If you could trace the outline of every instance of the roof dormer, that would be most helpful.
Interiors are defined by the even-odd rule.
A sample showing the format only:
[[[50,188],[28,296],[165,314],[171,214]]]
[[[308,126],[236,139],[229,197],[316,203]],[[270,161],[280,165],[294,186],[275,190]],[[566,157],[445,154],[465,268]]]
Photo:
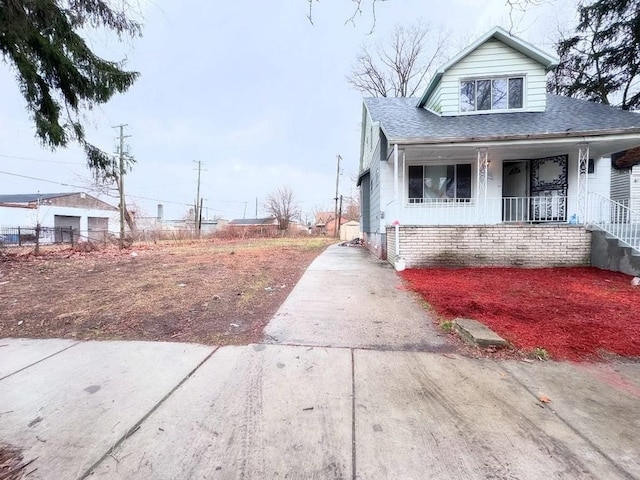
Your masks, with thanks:
[[[510,34],[501,27],[496,26],[440,68],[431,80],[418,105],[440,115],[447,116],[511,112],[538,112],[546,110],[546,73],[558,65],[557,59],[525,41]]]

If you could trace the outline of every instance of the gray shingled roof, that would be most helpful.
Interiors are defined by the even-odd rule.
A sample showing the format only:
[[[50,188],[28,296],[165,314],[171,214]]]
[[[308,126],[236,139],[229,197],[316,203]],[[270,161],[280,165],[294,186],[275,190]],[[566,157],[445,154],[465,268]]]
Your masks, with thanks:
[[[379,122],[388,140],[441,138],[466,140],[490,137],[503,137],[535,135],[563,136],[585,132],[603,134],[626,129],[634,129],[640,133],[640,114],[597,103],[548,94],[546,112],[522,112],[442,117],[417,106],[418,98],[365,98],[364,101],[373,121]]]
[[[275,224],[275,220],[272,216],[267,218],[243,219],[233,219],[228,223],[231,225],[270,225]]]
[[[28,194],[10,194],[0,195],[0,203],[26,203],[37,202],[39,198],[40,200],[44,200],[77,194],[74,192],[66,192],[64,193],[48,193],[44,194],[40,193]]]

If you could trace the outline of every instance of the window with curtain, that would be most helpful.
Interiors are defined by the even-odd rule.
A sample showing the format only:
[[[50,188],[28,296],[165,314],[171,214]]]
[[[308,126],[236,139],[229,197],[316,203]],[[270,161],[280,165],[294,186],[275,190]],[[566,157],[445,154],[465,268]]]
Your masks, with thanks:
[[[409,203],[424,203],[432,201],[452,200],[457,201],[468,201],[471,197],[471,164],[456,164],[454,165],[434,165],[410,166],[408,170],[408,191]]]
[[[460,82],[460,112],[519,109],[523,108],[524,91],[524,77],[505,77],[502,78],[467,80]]]

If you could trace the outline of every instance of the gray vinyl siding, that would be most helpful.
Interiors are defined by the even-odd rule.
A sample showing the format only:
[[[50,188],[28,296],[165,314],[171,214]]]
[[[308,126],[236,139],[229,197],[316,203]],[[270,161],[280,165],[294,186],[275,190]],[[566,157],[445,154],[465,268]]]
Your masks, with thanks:
[[[378,158],[374,158],[372,162],[369,178],[370,178],[370,203],[369,208],[370,228],[370,232],[380,232],[380,214],[381,210],[380,205],[381,194],[380,173],[380,162]]]
[[[371,224],[370,215],[370,173],[367,173],[362,177],[361,182],[360,194],[361,196],[361,213],[362,231],[366,233],[370,233],[371,229],[370,228]]]
[[[612,168],[611,173],[611,198],[612,200],[626,204],[629,200],[630,196],[630,169],[620,169]]]

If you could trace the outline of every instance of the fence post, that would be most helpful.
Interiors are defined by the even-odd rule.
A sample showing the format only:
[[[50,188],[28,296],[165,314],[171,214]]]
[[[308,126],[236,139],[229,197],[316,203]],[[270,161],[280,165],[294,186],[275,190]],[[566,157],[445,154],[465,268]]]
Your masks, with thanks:
[[[75,245],[74,244],[74,238],[73,231],[73,227],[69,227],[70,231],[70,238],[71,246]]]
[[[36,237],[35,242],[36,240],[35,249],[35,255],[39,255],[40,251],[39,253],[40,241],[39,242],[40,237],[40,233],[41,227],[39,223],[36,226],[35,231],[35,235]]]
[[[21,229],[19,225],[18,228],[18,245],[21,246],[22,246],[21,239]]]

